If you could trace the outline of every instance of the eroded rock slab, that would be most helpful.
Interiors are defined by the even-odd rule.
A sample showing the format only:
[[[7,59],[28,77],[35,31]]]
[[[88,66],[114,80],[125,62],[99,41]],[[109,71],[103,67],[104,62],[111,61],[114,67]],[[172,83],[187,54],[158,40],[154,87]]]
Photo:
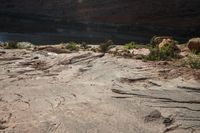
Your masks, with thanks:
[[[180,76],[176,78],[163,78],[160,73],[163,69],[156,67],[150,63],[138,60],[113,57],[107,54],[88,52],[79,52],[66,54],[48,54],[48,52],[41,51],[5,50],[5,54],[1,55],[0,70],[0,131],[5,132],[13,132],[20,133],[31,132],[39,133],[37,132],[75,133],[96,132],[103,133],[107,132],[112,133],[124,132],[122,133],[164,133],[168,132],[177,133],[196,133],[200,132],[200,112],[199,81],[192,80],[187,80]],[[14,60],[7,59],[13,57],[18,58]]]

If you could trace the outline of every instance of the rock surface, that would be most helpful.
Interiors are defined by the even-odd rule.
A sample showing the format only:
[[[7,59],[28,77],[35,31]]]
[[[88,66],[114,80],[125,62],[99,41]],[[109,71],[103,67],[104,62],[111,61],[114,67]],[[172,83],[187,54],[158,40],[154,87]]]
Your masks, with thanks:
[[[151,45],[156,46],[157,46],[161,43],[163,43],[161,42],[165,39],[169,39],[172,40],[172,37],[166,36],[159,36],[161,37],[154,36],[151,40]]]
[[[158,46],[160,50],[167,47],[174,51],[180,51],[180,50],[176,45],[175,41],[170,39],[163,39],[163,40]]]
[[[188,44],[187,44],[189,49],[193,52],[200,52],[200,38],[193,38],[189,40]]]
[[[1,50],[5,52],[0,57],[0,132],[6,132],[24,133],[29,132],[36,133],[40,132],[71,133],[99,132],[100,133],[116,133],[120,132],[127,133],[164,133],[168,132],[173,133],[200,133],[200,95],[200,83],[192,78],[186,80],[183,75],[167,78],[163,76],[165,71],[168,75],[173,68],[165,69],[151,63],[143,62],[139,60],[114,57],[107,54],[88,52],[79,52],[68,54],[48,54],[48,51],[9,50]]]

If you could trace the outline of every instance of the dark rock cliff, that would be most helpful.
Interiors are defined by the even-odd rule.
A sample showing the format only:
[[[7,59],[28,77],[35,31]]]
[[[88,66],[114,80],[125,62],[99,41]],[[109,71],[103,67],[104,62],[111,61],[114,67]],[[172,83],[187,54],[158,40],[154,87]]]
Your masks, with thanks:
[[[42,25],[52,25],[52,23],[59,26],[63,25],[63,27],[70,25],[69,27],[73,27],[83,29],[83,25],[90,26],[90,30],[103,31],[108,31],[124,33],[131,33],[137,31],[142,32],[139,34],[146,34],[150,35],[159,34],[167,34],[180,36],[185,37],[198,36],[200,32],[200,0],[1,0],[0,9],[0,18],[1,20],[0,25],[2,30],[6,30],[10,20],[12,21],[9,26],[11,27],[15,27],[15,30],[18,30],[13,22],[19,23],[23,24],[25,30],[31,28],[24,23],[39,23],[40,27],[36,24],[34,25],[38,28],[32,28],[32,30],[40,29],[48,30],[53,31],[53,27],[49,26],[45,29],[45,26],[41,26],[42,23],[45,23]],[[16,21],[20,19],[20,22]]]

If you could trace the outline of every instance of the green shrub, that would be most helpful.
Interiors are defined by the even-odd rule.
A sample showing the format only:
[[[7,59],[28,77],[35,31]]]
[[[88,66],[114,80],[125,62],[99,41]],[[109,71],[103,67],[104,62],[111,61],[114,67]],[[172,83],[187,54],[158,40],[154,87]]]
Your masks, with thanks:
[[[6,49],[26,49],[34,47],[34,45],[28,42],[22,42],[8,41],[9,42],[4,42],[2,43],[2,47]]]
[[[176,53],[170,45],[169,46],[161,48],[159,52],[160,60],[169,60],[176,57]]]
[[[159,49],[155,48],[150,48],[149,51],[150,49],[150,54],[148,56],[144,56],[144,59],[147,60],[156,61],[154,60],[159,60],[159,55],[158,57],[159,53]]]
[[[158,60],[171,60],[172,58],[176,58],[176,54],[172,47],[171,46],[168,46],[164,47],[160,49],[156,47],[157,48],[150,48],[150,54],[144,58],[147,60],[155,61]]]
[[[147,44],[143,47],[149,49],[155,48],[154,47],[154,46],[150,44]]]
[[[114,44],[112,40],[107,41],[106,43],[102,43],[99,47],[101,52],[105,53],[109,51],[108,50],[111,48],[112,44],[113,46]]]
[[[126,49],[132,49],[137,48],[136,45],[136,43],[135,42],[131,42],[124,45],[125,50]]]
[[[79,47],[76,43],[72,42],[70,42],[65,48],[70,50],[71,51],[79,51]]]
[[[191,50],[191,53],[195,55],[200,55],[200,52],[199,52],[195,50]]]
[[[196,69],[200,69],[200,55],[195,55],[191,54],[193,55],[189,55],[186,61],[186,62],[191,68]]]
[[[150,41],[150,45],[154,47],[156,45],[155,42],[155,38],[158,36],[153,36]]]
[[[5,42],[3,46],[5,49],[17,49],[18,47],[17,42],[13,41],[7,41],[9,42]]]

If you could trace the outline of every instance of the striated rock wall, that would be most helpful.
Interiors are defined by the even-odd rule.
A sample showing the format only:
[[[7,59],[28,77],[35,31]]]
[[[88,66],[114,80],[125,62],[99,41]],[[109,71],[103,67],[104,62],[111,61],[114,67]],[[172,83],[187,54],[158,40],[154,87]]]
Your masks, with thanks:
[[[139,30],[143,30],[147,29],[150,31],[161,31],[159,30],[171,31],[168,33],[179,34],[186,34],[190,36],[199,35],[200,23],[200,9],[199,11],[200,4],[200,0],[103,0],[40,0],[1,0],[0,9],[0,14],[3,15],[20,18],[21,17],[26,19],[37,20],[50,20],[56,22],[75,22],[87,24],[96,24],[117,25],[118,27],[122,25],[127,25],[131,27],[140,27]],[[124,29],[125,31],[130,29],[129,27]]]
[[[194,27],[197,26],[200,19],[200,9],[199,11],[200,4],[199,0],[152,0],[154,1],[146,0],[105,0],[107,1],[99,0],[27,0],[1,0],[0,8],[5,11],[17,13],[29,14],[42,15],[48,16],[54,18],[62,18],[67,20],[86,21],[92,22],[113,23],[131,24],[140,23],[146,23],[175,26],[177,24],[181,24],[176,26],[191,26],[192,23]]]

